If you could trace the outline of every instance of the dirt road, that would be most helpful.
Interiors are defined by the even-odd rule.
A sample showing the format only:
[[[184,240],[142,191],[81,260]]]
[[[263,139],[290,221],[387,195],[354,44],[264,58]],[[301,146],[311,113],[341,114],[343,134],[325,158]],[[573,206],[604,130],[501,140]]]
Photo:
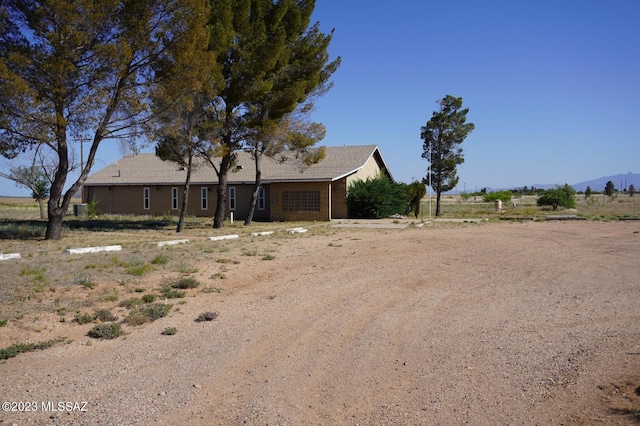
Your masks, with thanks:
[[[274,260],[230,274],[222,294],[199,294],[164,319],[134,329],[126,338],[86,344],[87,337],[43,351],[24,354],[0,364],[0,393],[2,401],[34,401],[39,411],[28,413],[0,412],[0,424],[182,424],[331,425],[566,424],[634,424],[634,410],[640,409],[640,223],[534,222],[379,230],[340,229],[325,235],[302,236],[283,245]],[[42,402],[86,402],[85,411],[55,412]],[[195,323],[193,318],[207,309],[220,313],[216,321]],[[168,325],[180,330],[174,337],[159,334]]]

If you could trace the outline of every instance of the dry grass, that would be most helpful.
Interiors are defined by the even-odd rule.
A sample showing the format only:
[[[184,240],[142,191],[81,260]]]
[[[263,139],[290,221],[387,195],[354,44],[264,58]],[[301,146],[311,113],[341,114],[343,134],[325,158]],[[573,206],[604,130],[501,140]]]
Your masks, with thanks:
[[[45,226],[40,222],[38,204],[28,199],[0,198],[0,237],[3,253],[21,253],[22,259],[2,261],[3,284],[0,288],[0,320],[14,326],[28,323],[31,328],[48,315],[56,316],[62,321],[71,321],[78,312],[101,309],[115,309],[123,301],[142,293],[163,296],[162,283],[168,277],[176,281],[183,277],[191,277],[203,284],[199,287],[224,291],[224,279],[248,265],[276,258],[280,248],[287,241],[338,232],[326,222],[310,223],[255,223],[246,229],[241,222],[225,225],[224,229],[212,229],[210,218],[188,218],[184,232],[176,235],[174,219],[157,217],[103,216],[96,220],[81,220],[69,215],[65,223],[65,230],[61,241],[50,241],[27,235],[22,240],[3,233],[3,226]],[[525,217],[542,218],[546,215],[568,213],[540,209],[535,204],[535,197],[515,198],[516,207],[505,206],[505,213],[495,213],[493,204],[470,200],[462,203],[458,196],[444,196],[443,215],[447,217],[484,218]],[[591,202],[578,195],[578,207],[574,214],[595,220],[614,220],[621,217],[637,217],[640,210],[640,197],[619,196],[612,198],[596,195]],[[122,251],[67,256],[65,248],[122,245]],[[159,247],[154,243],[185,238],[191,241],[187,244]],[[309,228],[308,233],[293,236],[283,230],[298,226]],[[207,237],[239,233],[240,239],[211,241]],[[215,266],[216,271],[200,272],[202,261]],[[272,236],[252,237],[251,232],[276,231]],[[190,289],[189,294],[200,293],[200,289]],[[413,222],[412,217],[403,221]]]

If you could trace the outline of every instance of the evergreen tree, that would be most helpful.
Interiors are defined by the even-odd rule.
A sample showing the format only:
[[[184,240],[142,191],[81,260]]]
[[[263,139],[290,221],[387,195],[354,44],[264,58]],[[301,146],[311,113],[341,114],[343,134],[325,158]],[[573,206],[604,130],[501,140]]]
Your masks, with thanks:
[[[466,123],[466,116],[469,109],[462,109],[462,99],[448,95],[439,101],[440,109],[434,112],[431,119],[421,129],[421,137],[424,141],[422,157],[430,163],[430,170],[428,176],[423,179],[423,183],[430,184],[436,193],[436,216],[440,216],[440,206],[441,194],[456,187],[459,180],[456,167],[464,162],[461,145],[466,137],[476,126],[472,123]]]
[[[2,1],[0,8],[0,151],[8,159],[35,147],[47,147],[55,164],[48,204],[47,239],[61,239],[64,216],[73,196],[85,180],[93,166],[98,147],[106,139],[135,139],[144,123],[151,119],[147,100],[156,82],[153,67],[170,45],[181,43],[204,15],[205,0],[168,0],[160,2],[152,0],[63,0],[55,1],[35,0],[13,1]],[[88,138],[91,142],[86,160],[76,181],[67,186],[67,178],[75,161],[70,144],[76,138]]]
[[[629,187],[629,196],[632,197],[634,196],[635,192],[635,187],[632,183]]]
[[[615,187],[612,181],[608,181],[606,184],[604,191],[606,195],[610,197],[614,195],[615,191]]]
[[[590,197],[592,194],[592,188],[591,190],[590,186],[587,186],[586,190],[585,191],[585,199]]]
[[[316,1],[283,0],[276,2],[269,0],[211,0],[210,26],[211,30],[211,49],[216,52],[218,62],[221,66],[221,77],[214,80],[226,82],[219,93],[216,113],[220,124],[218,138],[220,145],[209,162],[215,167],[219,182],[214,223],[215,228],[221,228],[224,223],[228,174],[235,160],[235,152],[243,148],[252,140],[257,140],[260,134],[268,134],[288,114],[294,111],[307,97],[324,84],[339,65],[339,58],[329,64],[327,50],[331,36],[320,33],[318,24],[309,27],[310,20]]]

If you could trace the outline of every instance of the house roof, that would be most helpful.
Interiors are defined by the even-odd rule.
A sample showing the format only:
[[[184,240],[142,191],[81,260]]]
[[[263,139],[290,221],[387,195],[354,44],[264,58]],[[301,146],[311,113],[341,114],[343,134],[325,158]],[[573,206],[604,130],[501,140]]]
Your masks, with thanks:
[[[391,175],[377,146],[373,145],[358,146],[326,147],[326,157],[315,165],[307,166],[299,159],[290,153],[273,158],[264,156],[261,163],[262,183],[298,181],[334,181],[354,173],[363,167],[372,156],[376,159],[380,168]],[[174,185],[184,184],[187,172],[176,163],[162,160],[152,153],[145,153],[124,157],[89,176],[85,182],[85,186],[124,185]],[[254,161],[250,153],[239,151],[237,155],[236,165],[228,176],[228,184],[254,183],[255,179],[255,168]],[[191,184],[216,184],[218,180],[215,172],[211,166],[200,160],[191,177]]]

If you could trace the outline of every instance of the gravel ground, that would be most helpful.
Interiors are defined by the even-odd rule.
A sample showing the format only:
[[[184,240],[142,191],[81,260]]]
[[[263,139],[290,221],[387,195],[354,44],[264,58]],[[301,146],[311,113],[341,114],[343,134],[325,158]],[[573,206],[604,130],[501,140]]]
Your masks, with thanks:
[[[0,424],[127,425],[131,424],[274,425],[328,424],[353,425],[545,424],[638,424],[633,411],[640,409],[640,266],[640,223],[532,222],[471,224],[403,229],[339,229],[332,235],[302,235],[283,246],[274,260],[241,268],[227,278],[223,293],[199,294],[164,319],[135,328],[125,338],[87,343],[84,327],[68,325],[73,342],[0,362],[0,393],[2,401],[35,402],[36,412],[0,412]],[[193,322],[204,311],[217,311],[220,317],[210,322]],[[64,407],[77,411],[51,411],[58,402],[80,403]],[[166,327],[176,326],[179,333],[168,337],[159,333]]]

